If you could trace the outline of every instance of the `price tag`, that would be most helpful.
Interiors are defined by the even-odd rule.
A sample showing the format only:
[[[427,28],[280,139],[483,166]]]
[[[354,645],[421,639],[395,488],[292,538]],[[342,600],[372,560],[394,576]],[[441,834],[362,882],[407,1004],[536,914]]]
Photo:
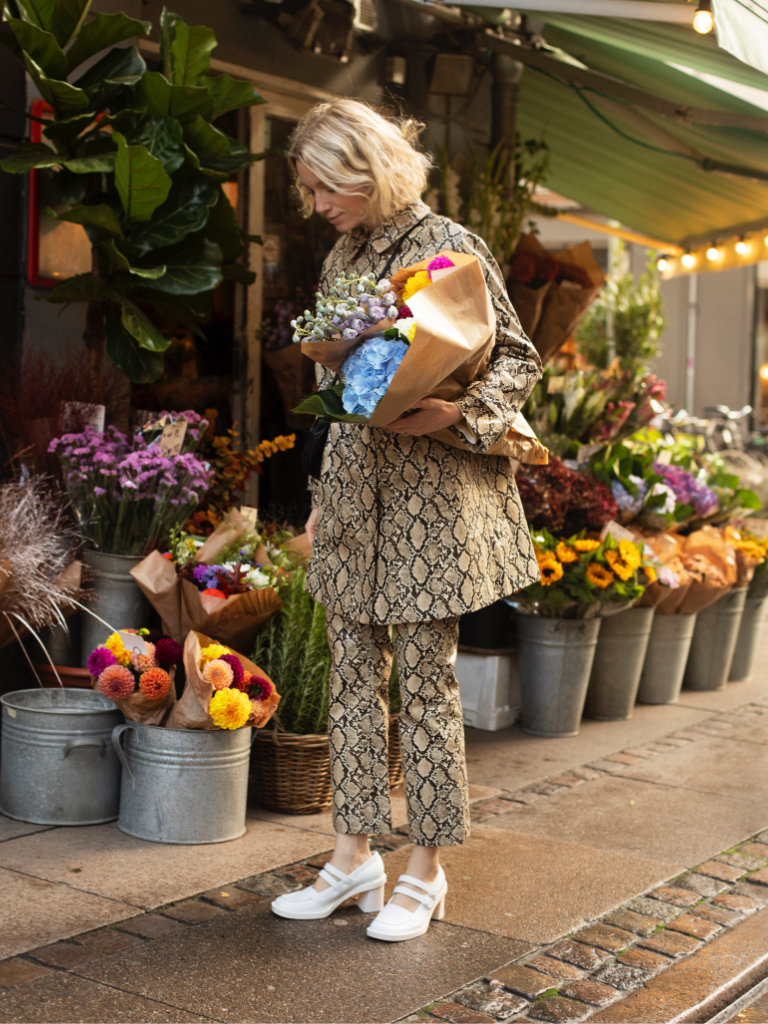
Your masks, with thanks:
[[[547,389],[550,394],[562,393],[564,391],[567,377],[564,374],[559,376],[553,376],[549,378]]]
[[[603,528],[601,532],[601,540],[608,536],[612,536],[616,541],[625,540],[635,543],[637,542],[636,536],[628,529],[616,521],[609,521]]]
[[[255,530],[256,528],[258,516],[258,511],[256,507],[242,506],[240,510],[240,513],[250,529]]]
[[[182,448],[188,424],[186,420],[177,420],[177,421],[165,424],[159,442],[162,453],[167,456],[179,454]]]
[[[135,654],[146,655],[148,652],[147,644],[143,637],[136,634],[124,631],[120,631],[118,634],[122,642],[125,649]]]
[[[669,465],[671,462],[672,452],[668,449],[663,449],[656,454],[655,460],[660,464],[665,465]]]
[[[603,446],[599,444],[590,444],[580,446],[577,452],[576,461],[577,465],[578,465],[588,462],[592,455],[600,451]]]

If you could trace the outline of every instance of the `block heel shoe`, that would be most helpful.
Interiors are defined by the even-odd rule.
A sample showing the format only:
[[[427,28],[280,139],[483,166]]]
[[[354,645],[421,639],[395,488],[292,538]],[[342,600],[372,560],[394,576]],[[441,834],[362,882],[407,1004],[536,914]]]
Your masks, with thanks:
[[[358,907],[362,912],[370,913],[382,910],[386,877],[382,859],[376,851],[366,862],[347,875],[328,862],[318,874],[329,886],[322,891],[318,891],[312,886],[277,897],[271,904],[272,912],[280,917],[299,920],[321,919],[327,917],[349,898],[359,896]]]
[[[443,870],[440,866],[436,880],[430,884],[409,875],[401,875],[392,895],[400,893],[418,901],[420,905],[412,911],[393,903],[391,899],[366,930],[366,934],[371,938],[392,942],[402,941],[422,935],[426,932],[432,919],[441,920],[444,916],[447,881]]]

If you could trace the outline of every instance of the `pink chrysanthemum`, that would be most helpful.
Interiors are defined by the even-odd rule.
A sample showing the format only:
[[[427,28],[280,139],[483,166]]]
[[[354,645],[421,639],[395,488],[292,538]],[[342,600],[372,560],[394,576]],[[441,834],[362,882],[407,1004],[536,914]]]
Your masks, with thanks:
[[[181,645],[176,641],[169,637],[161,637],[157,642],[155,650],[155,657],[157,662],[160,667],[167,668],[178,663],[181,659],[183,653]]]
[[[137,652],[131,652],[131,667],[138,672],[145,672],[157,666],[155,655],[155,645],[147,641],[146,646],[147,649],[146,654]]]
[[[111,650],[105,647],[96,647],[89,655],[87,661],[87,669],[96,680],[106,668],[117,663],[117,659]]]
[[[221,656],[220,660],[225,662],[232,668],[233,676],[233,680],[231,685],[239,689],[243,689],[244,670],[240,660],[233,654],[226,654]]]
[[[118,664],[114,664],[106,667],[98,677],[98,688],[105,696],[113,700],[124,699],[128,697],[134,692],[135,682],[133,674],[127,667]]]
[[[215,690],[225,689],[231,686],[233,681],[233,671],[230,665],[221,658],[211,660],[205,665],[202,672],[203,678],[206,682],[213,686]]]
[[[170,676],[164,669],[157,667],[153,667],[146,671],[140,676],[139,683],[139,689],[142,694],[149,699],[154,700],[159,700],[165,697],[170,690],[171,682]]]
[[[436,270],[443,269],[456,266],[455,265],[452,260],[445,256],[437,256],[430,261],[428,265],[427,270],[431,279],[432,272]]]
[[[255,700],[265,700],[269,697],[273,690],[273,685],[265,678],[253,674],[249,681],[248,696]]]

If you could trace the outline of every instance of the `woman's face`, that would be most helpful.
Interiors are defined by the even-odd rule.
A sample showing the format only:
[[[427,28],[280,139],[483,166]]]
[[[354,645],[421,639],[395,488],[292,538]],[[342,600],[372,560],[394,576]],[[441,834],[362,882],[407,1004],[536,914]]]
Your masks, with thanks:
[[[337,192],[317,178],[301,160],[296,160],[296,171],[300,181],[312,193],[316,212],[327,220],[340,232],[347,232],[360,225],[372,226],[368,223],[369,211],[367,197]]]

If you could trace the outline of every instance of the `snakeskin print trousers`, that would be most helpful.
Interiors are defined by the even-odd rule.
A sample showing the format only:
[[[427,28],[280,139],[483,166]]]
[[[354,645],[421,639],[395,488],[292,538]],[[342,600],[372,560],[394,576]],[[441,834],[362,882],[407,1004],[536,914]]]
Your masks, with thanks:
[[[469,811],[464,746],[463,720],[458,683],[454,673],[458,636],[458,618],[389,625],[354,622],[332,613],[328,617],[328,636],[332,654],[330,683],[329,728],[334,830],[343,834],[371,834],[391,832],[387,747],[388,723],[388,685],[393,653],[396,657],[402,703],[399,721],[410,840],[421,846],[459,845],[469,836]]]

